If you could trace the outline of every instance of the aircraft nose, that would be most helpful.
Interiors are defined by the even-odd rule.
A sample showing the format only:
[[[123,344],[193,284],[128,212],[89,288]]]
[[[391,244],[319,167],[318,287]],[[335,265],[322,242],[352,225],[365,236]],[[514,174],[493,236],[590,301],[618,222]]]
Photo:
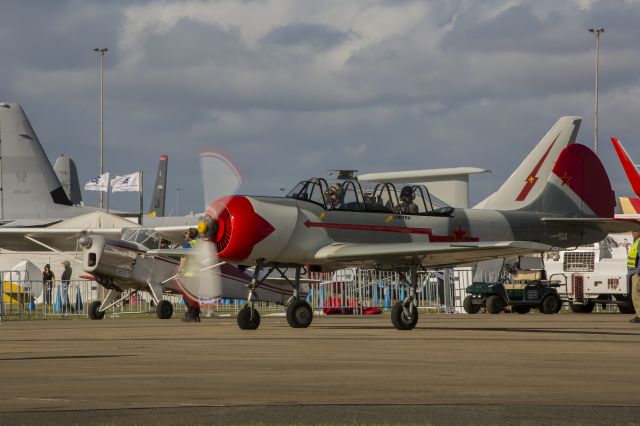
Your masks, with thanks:
[[[232,196],[220,199],[211,205],[211,216],[216,218],[216,233],[211,235],[211,241],[216,244],[218,255],[221,260],[239,263],[247,259],[256,245],[276,230],[267,220],[256,213],[250,200],[244,196]]]

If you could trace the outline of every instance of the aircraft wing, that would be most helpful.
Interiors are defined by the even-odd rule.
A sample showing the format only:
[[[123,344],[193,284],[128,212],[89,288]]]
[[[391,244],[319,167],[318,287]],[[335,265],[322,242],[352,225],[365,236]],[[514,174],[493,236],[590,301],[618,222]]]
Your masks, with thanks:
[[[122,233],[123,227],[103,228],[77,228],[33,227],[29,228],[19,227],[0,227],[0,248],[15,251],[42,251],[47,250],[46,245],[60,251],[73,251],[77,249],[77,239],[83,235],[99,235],[119,239]],[[178,226],[165,226],[146,228],[156,231],[170,240],[175,241],[181,241],[184,231],[190,228],[186,225]]]
[[[524,254],[558,250],[558,248],[544,244],[522,241],[499,241],[497,242],[422,243],[351,244],[332,244],[324,247],[314,254],[317,260],[329,260],[338,263],[347,262],[351,263],[359,261],[366,265],[398,266],[404,265],[417,259],[426,267],[432,268],[473,263],[483,260]]]
[[[120,237],[122,230],[121,228],[17,228],[8,228],[0,227],[0,248],[15,251],[43,251],[47,249],[44,244],[61,251],[73,251],[77,249],[77,239],[84,234],[110,236],[116,238]],[[32,239],[33,239],[43,244],[35,243]]]
[[[621,233],[635,231],[640,231],[640,217],[636,215],[617,215],[613,218],[542,218],[542,221],[546,223],[555,223],[567,225],[571,225],[574,224],[582,227],[587,226],[591,226],[602,230],[608,233]]]

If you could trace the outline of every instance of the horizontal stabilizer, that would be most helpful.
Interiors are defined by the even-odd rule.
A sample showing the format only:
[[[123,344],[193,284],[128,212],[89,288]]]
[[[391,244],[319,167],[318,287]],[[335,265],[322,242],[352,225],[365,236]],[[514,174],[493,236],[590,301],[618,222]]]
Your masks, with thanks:
[[[542,218],[543,223],[556,223],[566,225],[577,225],[581,227],[590,227],[598,229],[608,233],[621,233],[635,231],[640,231],[640,218],[636,215],[633,217],[624,217],[624,215],[618,215],[614,218]]]

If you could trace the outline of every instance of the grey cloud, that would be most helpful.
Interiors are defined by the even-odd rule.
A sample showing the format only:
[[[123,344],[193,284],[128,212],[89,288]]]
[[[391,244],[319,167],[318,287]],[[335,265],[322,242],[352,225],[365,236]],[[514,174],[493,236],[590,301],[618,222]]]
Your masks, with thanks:
[[[352,34],[324,25],[309,23],[297,23],[280,27],[275,29],[270,32],[263,38],[263,42],[269,44],[275,44],[287,47],[292,46],[306,45],[319,50],[326,50],[343,43],[352,37]]]
[[[61,152],[74,157],[82,180],[95,176],[98,162],[98,61],[89,49],[103,44],[113,50],[106,62],[105,165],[116,174],[143,168],[152,177],[160,154],[170,155],[168,205],[175,206],[175,188],[180,186],[181,211],[198,210],[202,203],[196,153],[204,146],[220,146],[233,154],[246,175],[245,192],[275,194],[306,176],[341,167],[372,171],[454,166],[490,167],[495,173],[472,179],[472,196],[476,202],[496,188],[561,114],[584,115],[579,141],[593,145],[593,40],[585,27],[604,25],[607,29],[602,41],[600,125],[601,154],[618,192],[630,192],[606,138],[613,133],[621,137],[634,157],[640,157],[633,147],[640,139],[633,113],[640,107],[637,97],[640,60],[636,47],[640,7],[633,4],[597,2],[591,10],[534,14],[527,5],[510,8],[490,22],[481,21],[482,13],[473,13],[474,2],[429,3],[429,15],[409,29],[400,29],[393,35],[353,53],[344,67],[328,72],[314,66],[325,50],[359,36],[332,23],[300,24],[299,19],[278,27],[253,47],[244,42],[239,27],[229,27],[184,17],[164,33],[152,28],[139,39],[135,61],[128,61],[131,51],[117,51],[127,2],[12,3],[0,13],[1,100],[22,103],[52,160]],[[114,207],[136,209],[138,201],[119,194],[112,199]],[[47,39],[66,49],[58,57],[47,49]],[[426,49],[427,35],[442,36],[442,43]],[[146,178],[146,189],[149,194],[153,178]],[[71,70],[68,82],[59,70]],[[498,0],[485,8],[504,5]]]
[[[22,66],[39,70],[71,69],[77,67],[95,66],[92,49],[96,47],[113,47],[117,44],[118,28],[123,18],[119,9],[105,3],[53,2],[14,2],[10,1],[2,4],[2,10],[0,14],[0,49],[3,59],[3,67]],[[117,51],[112,54],[117,57]]]
[[[148,32],[144,38],[141,48],[146,60],[145,65],[152,67],[160,67],[164,69],[183,68],[198,66],[209,63],[230,67],[241,65],[245,62],[247,53],[246,48],[238,31],[231,29],[224,29],[218,26],[205,23],[194,18],[182,18],[168,31],[159,33]]]

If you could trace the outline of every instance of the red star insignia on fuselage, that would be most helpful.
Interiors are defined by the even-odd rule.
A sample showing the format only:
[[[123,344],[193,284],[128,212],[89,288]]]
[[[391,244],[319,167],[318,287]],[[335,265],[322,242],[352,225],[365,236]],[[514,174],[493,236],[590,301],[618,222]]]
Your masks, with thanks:
[[[455,241],[465,241],[464,236],[469,232],[465,230],[460,226],[457,227],[459,228],[454,229],[453,232],[455,236],[454,242]]]
[[[560,177],[561,181],[562,179],[562,184],[560,185],[568,185],[572,178],[572,177],[568,175],[566,171],[565,171],[563,176]]]

